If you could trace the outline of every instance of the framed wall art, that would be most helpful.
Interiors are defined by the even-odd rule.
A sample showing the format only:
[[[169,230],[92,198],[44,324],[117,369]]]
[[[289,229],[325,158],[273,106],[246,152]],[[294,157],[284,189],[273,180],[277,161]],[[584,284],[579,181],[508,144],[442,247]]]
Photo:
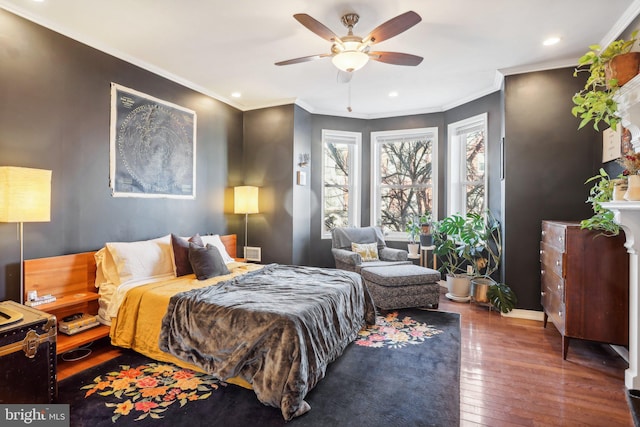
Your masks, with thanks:
[[[194,199],[196,194],[196,112],[111,82],[110,165],[110,186],[113,197],[179,198],[186,199]]]

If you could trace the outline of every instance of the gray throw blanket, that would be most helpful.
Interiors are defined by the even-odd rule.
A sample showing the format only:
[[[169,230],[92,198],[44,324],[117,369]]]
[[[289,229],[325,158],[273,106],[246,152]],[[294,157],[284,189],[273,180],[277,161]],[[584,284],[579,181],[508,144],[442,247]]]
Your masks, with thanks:
[[[332,247],[351,250],[351,245],[353,242],[358,243],[378,243],[378,249],[385,247],[386,243],[382,232],[379,227],[346,227],[344,228],[336,228],[332,230]]]
[[[172,297],[163,321],[159,344],[161,349],[185,361],[196,365],[222,380],[238,376],[250,382],[260,402],[280,408],[285,421],[300,415],[311,409],[304,397],[324,376],[327,365],[338,358],[364,325],[375,323],[375,310],[372,299],[358,274],[347,271],[271,264],[261,269],[209,287],[183,292]]]

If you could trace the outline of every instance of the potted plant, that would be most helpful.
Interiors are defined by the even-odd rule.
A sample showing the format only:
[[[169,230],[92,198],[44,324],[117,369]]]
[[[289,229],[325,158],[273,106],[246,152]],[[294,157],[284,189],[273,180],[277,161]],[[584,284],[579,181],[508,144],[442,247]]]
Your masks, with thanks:
[[[454,214],[443,219],[436,224],[434,236],[435,252],[441,259],[441,265],[440,269],[446,271],[446,279],[449,292],[447,296],[451,299],[458,301],[468,301],[470,293],[470,280],[472,276],[474,260],[478,243],[471,218],[473,214],[469,214],[465,217],[459,214]]]
[[[575,77],[581,72],[590,73],[583,89],[574,95],[572,99],[575,105],[572,109],[572,114],[576,117],[581,119],[578,129],[593,121],[593,128],[599,131],[599,124],[601,120],[615,130],[621,118],[617,114],[617,103],[613,98],[622,85],[639,73],[640,64],[640,53],[631,51],[637,40],[637,31],[633,31],[630,40],[616,40],[603,49],[598,45],[590,45],[590,50],[578,60],[578,66],[574,73]]]
[[[469,292],[475,296],[476,302],[487,302],[503,312],[512,311],[517,301],[515,295],[508,285],[494,281],[491,277],[498,269],[501,257],[502,249],[500,224],[489,210],[484,215],[469,213],[464,217],[458,214],[454,214],[437,223],[436,231],[434,235],[435,253],[441,257],[442,268],[447,271],[447,279],[449,283],[464,276],[469,283]]]
[[[408,248],[410,258],[419,258],[419,253],[418,253],[420,245],[419,246],[418,242],[420,230],[419,224],[415,222],[413,216],[407,223],[405,229],[406,232],[409,233]]]
[[[426,213],[421,215],[419,219],[420,227],[420,246],[433,246],[433,237],[431,227],[432,229],[432,218],[430,213]]]

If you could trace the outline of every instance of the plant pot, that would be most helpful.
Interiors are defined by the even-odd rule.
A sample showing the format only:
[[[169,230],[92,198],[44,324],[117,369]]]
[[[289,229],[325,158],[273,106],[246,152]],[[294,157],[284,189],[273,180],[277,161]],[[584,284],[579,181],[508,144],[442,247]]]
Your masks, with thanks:
[[[420,245],[416,243],[409,243],[408,246],[409,257],[414,258],[418,258],[419,256],[419,251]]]
[[[433,244],[433,235],[431,234],[421,234],[420,237],[420,244],[423,246],[432,246]]]
[[[465,275],[448,275],[446,276],[449,293],[455,298],[468,298],[470,294],[470,280],[469,276]]]
[[[617,85],[622,86],[635,77],[640,70],[640,52],[629,52],[631,53],[622,54],[615,57],[608,62],[605,70],[605,74],[607,82],[611,79],[617,79]]]
[[[477,303],[484,304],[489,304],[489,299],[487,293],[490,286],[494,284],[494,281],[488,278],[478,277],[471,280],[471,287],[470,289],[472,301]]]
[[[614,182],[613,194],[612,196],[614,201],[626,200],[624,198],[625,194],[628,189],[628,185],[626,180],[616,180],[616,182]]]
[[[623,198],[630,201],[640,201],[640,175],[628,175],[628,188]]]

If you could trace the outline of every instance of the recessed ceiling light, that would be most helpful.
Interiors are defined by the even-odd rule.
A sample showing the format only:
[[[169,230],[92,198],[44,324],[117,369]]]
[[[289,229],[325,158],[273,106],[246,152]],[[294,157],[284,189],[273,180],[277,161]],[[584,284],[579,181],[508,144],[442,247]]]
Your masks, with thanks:
[[[558,37],[549,37],[543,41],[543,45],[548,46],[554,45],[560,42],[560,38]]]
[[[392,91],[390,92],[389,92],[388,96],[391,97],[396,97],[400,94],[396,91]]]
[[[240,92],[234,92],[230,95],[235,98],[240,98],[242,96]]]

